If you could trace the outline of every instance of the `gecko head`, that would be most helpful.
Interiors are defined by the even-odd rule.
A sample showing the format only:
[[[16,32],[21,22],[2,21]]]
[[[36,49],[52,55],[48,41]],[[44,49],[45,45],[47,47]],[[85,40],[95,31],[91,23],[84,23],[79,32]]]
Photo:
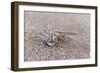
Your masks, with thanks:
[[[51,47],[55,45],[56,45],[57,41],[58,41],[56,36],[52,35],[50,37],[45,40],[46,44]]]

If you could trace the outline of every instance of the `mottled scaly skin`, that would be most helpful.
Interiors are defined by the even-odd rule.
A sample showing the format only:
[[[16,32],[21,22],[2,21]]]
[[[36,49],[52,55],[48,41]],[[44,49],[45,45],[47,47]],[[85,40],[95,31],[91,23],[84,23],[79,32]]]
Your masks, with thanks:
[[[71,35],[76,35],[76,33],[64,32],[56,31],[52,31],[46,32],[48,31],[42,31],[44,32],[39,32],[39,37],[43,39],[46,43],[48,46],[53,46],[59,41],[63,39],[64,39],[64,37],[66,34]]]

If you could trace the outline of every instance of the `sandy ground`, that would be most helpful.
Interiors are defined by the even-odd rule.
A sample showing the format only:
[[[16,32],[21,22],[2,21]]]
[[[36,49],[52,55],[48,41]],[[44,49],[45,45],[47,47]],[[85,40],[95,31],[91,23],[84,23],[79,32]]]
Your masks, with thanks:
[[[56,60],[73,59],[85,59],[90,58],[90,15],[88,14],[82,14],[76,13],[78,14],[72,13],[65,13],[43,12],[33,12],[25,11],[25,35],[24,40],[25,42],[24,61],[41,61],[52,60]],[[51,47],[46,44],[41,38],[35,37],[39,31],[40,32],[44,30],[57,30],[67,32],[76,32],[79,34],[75,35],[66,35],[64,39],[65,40],[60,41],[54,46]]]

